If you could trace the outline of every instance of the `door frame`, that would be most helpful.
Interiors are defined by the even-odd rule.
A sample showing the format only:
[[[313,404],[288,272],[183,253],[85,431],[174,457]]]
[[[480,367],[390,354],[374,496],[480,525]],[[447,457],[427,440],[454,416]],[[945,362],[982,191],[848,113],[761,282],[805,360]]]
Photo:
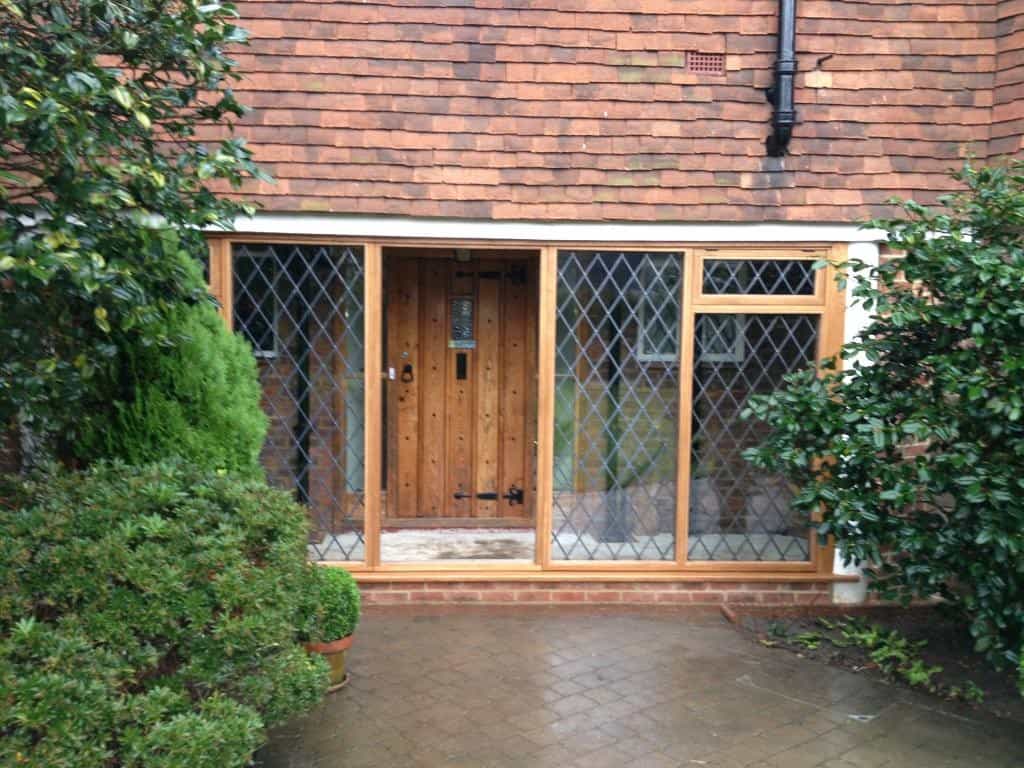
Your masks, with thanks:
[[[692,380],[688,374],[680,375],[675,559],[671,561],[554,561],[551,557],[554,451],[555,343],[557,310],[558,252],[568,250],[670,252],[684,256],[680,362],[680,371],[693,371],[695,316],[699,313],[805,313],[819,316],[818,360],[837,353],[843,342],[846,300],[836,281],[838,264],[845,263],[848,243],[822,242],[627,242],[421,239],[397,237],[353,238],[326,235],[290,236],[270,232],[207,233],[210,250],[210,293],[219,301],[221,317],[232,328],[232,243],[278,243],[346,245],[364,249],[364,416],[365,484],[364,520],[365,560],[322,564],[346,568],[367,581],[392,581],[397,577],[436,581],[456,580],[573,581],[814,581],[832,580],[834,543],[820,544],[811,532],[809,562],[691,561],[687,559],[688,531],[690,436]],[[534,563],[380,563],[383,454],[383,311],[383,249],[387,247],[539,251],[537,379],[536,540]],[[819,276],[815,298],[738,296],[726,300],[701,294],[698,277],[705,257],[732,259],[773,258],[827,259],[830,263]]]

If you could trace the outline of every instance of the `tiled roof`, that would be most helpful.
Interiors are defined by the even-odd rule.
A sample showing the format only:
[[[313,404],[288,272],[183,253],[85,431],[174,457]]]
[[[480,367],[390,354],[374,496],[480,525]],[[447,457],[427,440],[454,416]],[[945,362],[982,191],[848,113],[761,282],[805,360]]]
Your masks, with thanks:
[[[1024,0],[918,0],[799,0],[797,33],[799,117],[788,157],[781,161],[764,156],[771,112],[763,91],[773,80],[777,0],[650,0],[634,5],[615,0],[373,0],[369,2],[241,1],[238,6],[253,42],[235,56],[246,76],[237,90],[252,110],[239,127],[277,184],[251,184],[245,193],[269,210],[533,220],[742,221],[855,221],[879,212],[892,194],[928,200],[951,186],[946,173],[968,155],[1020,152],[1024,130]],[[689,72],[687,52],[725,53],[724,75]]]
[[[1001,0],[996,23],[996,58],[994,70],[994,80],[993,109],[990,139],[990,153],[994,155],[1001,154],[1019,154],[1024,148],[1024,70],[1024,0]]]

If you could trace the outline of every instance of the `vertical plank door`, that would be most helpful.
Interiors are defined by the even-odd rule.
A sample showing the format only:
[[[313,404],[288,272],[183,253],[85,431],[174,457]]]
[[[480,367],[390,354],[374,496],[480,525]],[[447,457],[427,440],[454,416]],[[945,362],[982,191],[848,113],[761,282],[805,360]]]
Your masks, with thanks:
[[[412,519],[500,525],[502,519],[526,525],[533,516],[536,388],[536,266],[526,259],[509,259],[483,252],[468,262],[445,258],[398,255],[388,260],[388,367],[395,369],[395,379],[388,381],[388,488],[387,517],[394,525]],[[522,504],[509,497],[522,490]]]

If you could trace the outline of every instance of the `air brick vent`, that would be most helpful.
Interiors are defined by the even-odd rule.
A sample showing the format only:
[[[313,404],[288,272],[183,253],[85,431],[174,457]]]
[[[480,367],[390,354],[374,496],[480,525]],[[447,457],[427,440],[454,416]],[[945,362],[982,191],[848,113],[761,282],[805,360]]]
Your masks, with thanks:
[[[719,75],[724,74],[725,68],[725,54],[721,53],[710,53],[691,51],[687,53],[686,63],[688,71],[693,73]]]

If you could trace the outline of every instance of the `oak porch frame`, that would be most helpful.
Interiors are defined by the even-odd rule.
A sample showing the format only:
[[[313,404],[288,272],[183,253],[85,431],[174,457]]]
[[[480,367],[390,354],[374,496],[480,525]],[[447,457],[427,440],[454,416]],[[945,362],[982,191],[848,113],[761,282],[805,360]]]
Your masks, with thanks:
[[[848,245],[828,243],[737,243],[564,242],[382,238],[349,238],[333,236],[290,236],[248,233],[210,233],[210,292],[219,301],[221,317],[233,329],[232,245],[243,243],[303,244],[360,247],[364,257],[364,560],[322,563],[351,570],[363,581],[419,580],[424,581],[807,581],[843,580],[832,575],[834,545],[820,546],[809,530],[809,562],[692,561],[687,557],[688,541],[694,335],[697,314],[810,314],[819,316],[817,360],[837,353],[843,341],[845,299],[836,282],[836,264],[844,262]],[[471,563],[381,563],[380,556],[382,500],[383,396],[383,248],[390,247],[513,249],[539,253],[537,381],[537,427],[535,559],[533,564]],[[679,253],[683,260],[680,342],[679,420],[677,438],[675,557],[672,561],[581,561],[551,559],[553,501],[556,316],[558,253],[564,250]],[[829,266],[816,274],[813,296],[704,295],[702,289],[703,262],[707,258],[738,260],[791,259],[829,261]]]

